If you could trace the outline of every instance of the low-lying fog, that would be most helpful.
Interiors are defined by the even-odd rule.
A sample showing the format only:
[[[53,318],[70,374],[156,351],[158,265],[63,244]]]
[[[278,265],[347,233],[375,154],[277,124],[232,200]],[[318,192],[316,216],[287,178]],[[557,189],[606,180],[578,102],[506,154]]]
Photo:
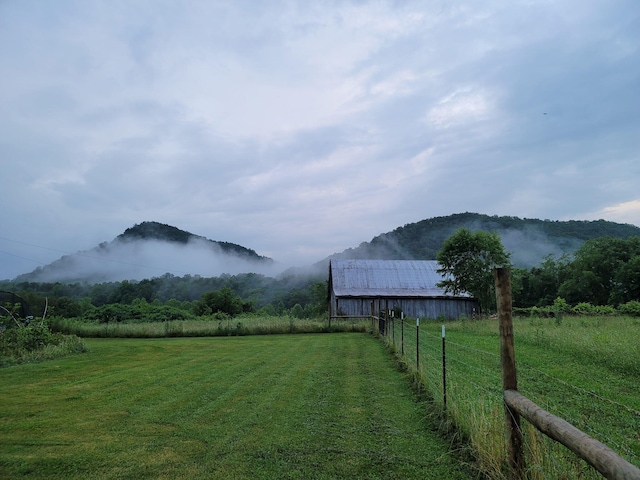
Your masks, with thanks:
[[[29,281],[51,282],[87,281],[93,283],[112,281],[137,280],[161,276],[166,273],[181,276],[188,274],[206,277],[215,277],[223,274],[258,273],[274,277],[286,267],[271,260],[251,259],[227,253],[217,244],[201,239],[194,239],[184,244],[153,240],[123,241],[116,240],[108,244],[104,244],[92,250],[66,256],[29,274]]]

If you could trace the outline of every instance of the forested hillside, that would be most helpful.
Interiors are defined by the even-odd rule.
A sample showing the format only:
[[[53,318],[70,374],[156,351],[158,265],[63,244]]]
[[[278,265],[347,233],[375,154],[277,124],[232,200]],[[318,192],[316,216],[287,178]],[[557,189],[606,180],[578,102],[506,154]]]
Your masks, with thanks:
[[[516,307],[539,307],[569,304],[588,310],[588,303],[640,311],[640,288],[637,280],[640,273],[640,228],[606,221],[557,221],[488,216],[474,213],[465,213],[444,217],[437,217],[406,225],[376,237],[372,241],[335,255],[304,269],[291,269],[278,275],[250,272],[207,276],[190,274],[176,275],[156,269],[143,280],[97,281],[96,272],[85,272],[91,275],[75,281],[48,281],[28,275],[0,283],[0,290],[16,292],[26,299],[36,316],[42,315],[48,302],[50,315],[70,316],[109,315],[101,310],[113,304],[129,305],[147,313],[147,304],[159,309],[158,318],[174,318],[176,308],[192,315],[218,311],[233,314],[238,310],[268,315],[292,314],[296,316],[320,315],[326,310],[328,265],[330,258],[433,259],[445,240],[460,227],[497,232],[512,257],[514,301]],[[235,253],[233,258],[252,257],[251,267],[269,264],[273,260],[257,255],[254,251],[238,245],[214,242],[167,225],[146,222],[128,229],[111,243],[101,245],[96,249],[113,250],[114,246],[131,245],[144,250],[157,243],[180,245],[180,259],[182,263],[196,245],[194,260],[202,263],[203,245],[216,251],[226,247]],[[50,272],[59,269],[79,274],[78,265],[66,262],[66,257],[40,270]],[[122,262],[110,262],[115,270],[128,267]],[[234,308],[218,307],[219,302],[226,302]],[[106,262],[94,259],[102,268]]]
[[[496,232],[501,238],[506,250],[511,253],[513,263],[519,267],[532,267],[541,263],[547,255],[559,256],[563,254],[572,254],[587,240],[602,237],[625,239],[640,235],[640,228],[633,225],[616,223],[602,220],[592,221],[559,221],[532,219],[504,216],[491,216],[475,213],[463,213],[440,217],[436,217],[405,225],[390,232],[381,234],[359,246],[334,255],[330,258],[379,259],[435,259],[444,241],[462,226],[474,231],[481,230]]]
[[[116,241],[155,240],[185,244],[190,241],[199,240],[206,242],[212,247],[220,248],[223,253],[230,254],[254,260],[272,262],[272,259],[259,255],[252,249],[243,246],[228,242],[212,240],[206,238],[180,229],[170,225],[162,224],[158,222],[149,221],[143,222],[125,230],[125,232],[117,236]]]
[[[16,282],[52,282],[71,283],[80,282],[97,283],[128,280],[140,280],[157,277],[166,273],[182,275],[218,276],[224,274],[252,273],[271,274],[282,269],[270,258],[258,255],[254,250],[233,243],[212,240],[168,225],[155,222],[144,222],[127,229],[110,242],[103,242],[91,250],[78,252],[72,255],[66,255],[55,261],[16,278]]]

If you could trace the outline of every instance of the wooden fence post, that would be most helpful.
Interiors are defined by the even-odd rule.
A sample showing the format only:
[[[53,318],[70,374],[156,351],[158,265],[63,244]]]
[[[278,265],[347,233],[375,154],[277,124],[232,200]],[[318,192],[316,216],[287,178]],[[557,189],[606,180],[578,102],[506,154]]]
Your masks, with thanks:
[[[512,390],[517,392],[517,377],[516,372],[512,314],[512,304],[510,272],[508,268],[498,268],[494,270],[494,275],[500,334],[500,345],[503,391]],[[522,433],[520,427],[520,414],[504,403],[508,456],[510,466],[516,478],[524,478],[525,468]]]

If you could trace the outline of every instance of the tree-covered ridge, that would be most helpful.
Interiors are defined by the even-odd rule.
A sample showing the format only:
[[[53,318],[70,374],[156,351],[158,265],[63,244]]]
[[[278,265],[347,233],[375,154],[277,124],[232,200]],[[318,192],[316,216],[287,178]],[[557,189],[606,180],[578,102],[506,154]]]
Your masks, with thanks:
[[[219,246],[225,253],[229,253],[237,256],[264,261],[273,261],[270,258],[258,255],[255,250],[233,243],[213,240],[185,231],[173,226],[153,221],[146,221],[128,228],[121,234],[116,237],[116,240],[122,241],[139,240],[156,240],[186,244],[192,240],[201,240]]]
[[[176,308],[184,310],[190,315],[207,315],[222,311],[227,315],[241,312],[254,312],[267,315],[280,315],[287,312],[299,318],[324,314],[327,304],[327,269],[322,272],[282,276],[274,278],[254,273],[208,277],[186,275],[181,277],[168,274],[146,280],[99,283],[57,283],[8,281],[0,282],[0,290],[14,292],[28,303],[34,316],[41,317],[48,304],[48,314],[64,317],[86,317],[94,314],[104,318],[138,315],[167,320],[177,318]],[[618,311],[629,315],[640,316],[640,236],[633,236],[626,239],[600,237],[586,241],[572,256],[546,257],[543,262],[531,268],[512,268],[513,307],[524,309],[551,307],[551,312],[609,313]],[[469,230],[465,237],[482,239],[486,237],[497,243],[497,234],[478,230],[474,234]],[[113,304],[134,306],[137,310],[125,309],[115,310],[106,307]],[[473,249],[464,242],[457,251],[467,252]],[[10,299],[6,309],[13,309],[15,302]],[[490,268],[505,261],[499,259],[491,263]],[[473,264],[472,271],[481,270],[480,266]],[[446,261],[439,255],[439,259],[446,268]],[[149,305],[155,309],[152,316]]]
[[[229,289],[250,307],[246,311],[252,310],[280,314],[298,304],[314,312],[326,310],[327,285],[326,277],[304,276],[284,276],[277,279],[253,273],[235,275],[224,275],[217,277],[204,277],[187,275],[179,277],[169,274],[139,281],[132,281],[93,283],[82,282],[68,283],[56,283],[21,281],[0,281],[0,290],[14,292],[21,296],[29,305],[34,316],[42,316],[45,308],[45,299],[48,298],[49,315],[80,316],[88,309],[113,304],[129,305],[141,300],[148,303],[172,304],[179,303],[195,304],[207,293],[224,289]]]
[[[146,221],[129,228],[115,238],[122,240],[146,240],[150,239],[168,241],[187,244],[189,240],[199,237],[191,233],[169,225],[153,221]]]
[[[349,249],[332,257],[337,258],[422,259],[429,260],[436,259],[437,253],[442,247],[446,239],[459,229],[464,227],[472,231],[485,231],[496,232],[501,238],[506,249],[512,253],[514,264],[528,268],[538,264],[548,255],[572,254],[586,241],[594,238],[607,237],[623,239],[640,236],[640,228],[633,225],[617,223],[603,220],[589,221],[558,221],[522,218],[510,216],[493,216],[467,212],[451,215],[431,218],[399,227],[390,232],[381,234],[355,248]]]

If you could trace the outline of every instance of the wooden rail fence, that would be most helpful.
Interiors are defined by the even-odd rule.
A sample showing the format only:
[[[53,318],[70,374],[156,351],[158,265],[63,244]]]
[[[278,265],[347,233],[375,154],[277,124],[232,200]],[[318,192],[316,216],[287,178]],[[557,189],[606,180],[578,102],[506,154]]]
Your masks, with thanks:
[[[517,391],[517,381],[513,332],[511,286],[509,268],[498,268],[494,272],[500,329],[500,344],[506,429],[508,444],[509,463],[515,478],[525,478],[526,467],[524,457],[522,433],[520,427],[520,415],[524,418],[542,433],[565,446],[588,463],[608,479],[621,480],[640,480],[640,469],[625,460],[611,449],[565,421],[544,410]]]

